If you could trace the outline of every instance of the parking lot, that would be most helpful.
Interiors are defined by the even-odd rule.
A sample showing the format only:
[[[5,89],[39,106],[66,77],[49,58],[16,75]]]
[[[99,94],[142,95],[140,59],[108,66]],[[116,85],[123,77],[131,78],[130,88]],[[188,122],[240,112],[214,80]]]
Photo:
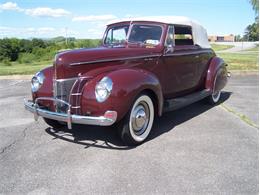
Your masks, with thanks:
[[[23,109],[23,97],[30,98],[30,80],[18,80],[0,79],[0,194],[74,194],[78,193],[91,194],[164,194],[258,194],[258,124],[258,75],[250,74],[248,75],[233,75],[222,96],[222,104],[213,107],[200,102],[191,105],[180,110],[168,113],[155,121],[152,133],[148,141],[137,147],[125,147],[112,127],[74,126],[72,130],[64,129],[53,129],[47,126],[42,119],[35,123],[32,115]]]

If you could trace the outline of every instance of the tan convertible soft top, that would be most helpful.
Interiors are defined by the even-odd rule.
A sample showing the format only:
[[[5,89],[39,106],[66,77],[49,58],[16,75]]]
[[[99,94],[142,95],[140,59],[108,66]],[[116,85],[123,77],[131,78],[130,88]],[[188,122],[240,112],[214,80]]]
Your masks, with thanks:
[[[208,37],[206,29],[201,25],[197,22],[186,17],[178,16],[152,16],[150,17],[143,17],[137,18],[123,19],[110,22],[113,23],[130,21],[147,21],[164,23],[168,24],[183,25],[191,26],[192,28],[192,33],[194,44],[196,44],[203,48],[211,48],[211,47],[208,41]]]

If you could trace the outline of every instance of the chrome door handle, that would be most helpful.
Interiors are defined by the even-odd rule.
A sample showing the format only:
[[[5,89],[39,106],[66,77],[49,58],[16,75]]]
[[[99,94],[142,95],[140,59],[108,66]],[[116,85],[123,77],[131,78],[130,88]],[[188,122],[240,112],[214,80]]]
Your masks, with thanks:
[[[199,55],[196,55],[195,58],[199,58]]]
[[[152,58],[144,58],[145,61],[152,61],[154,59]]]

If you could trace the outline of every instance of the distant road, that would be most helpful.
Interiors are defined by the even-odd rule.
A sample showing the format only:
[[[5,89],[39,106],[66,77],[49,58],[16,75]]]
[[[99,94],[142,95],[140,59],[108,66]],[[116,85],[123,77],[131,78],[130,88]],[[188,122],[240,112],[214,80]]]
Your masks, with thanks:
[[[235,47],[232,47],[232,48],[221,51],[219,52],[239,52],[241,51],[250,49],[256,47],[259,42],[212,42],[212,44],[227,45],[231,45]]]

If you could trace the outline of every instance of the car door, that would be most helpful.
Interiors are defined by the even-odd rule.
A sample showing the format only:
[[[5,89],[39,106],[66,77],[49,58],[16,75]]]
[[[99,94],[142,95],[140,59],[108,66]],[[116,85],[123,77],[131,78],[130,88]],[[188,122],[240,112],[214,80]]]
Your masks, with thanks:
[[[176,39],[176,27],[171,25],[168,28],[168,32],[165,43],[166,48],[163,56],[162,63],[164,67],[165,71],[165,77],[167,85],[164,88],[164,93],[166,98],[172,98],[190,93],[196,88],[198,79],[198,67],[200,63],[200,56],[198,52],[198,46],[192,45],[192,40],[180,39]],[[185,30],[183,26],[177,30],[177,34],[191,32],[191,30]],[[171,35],[174,34],[174,37]]]

